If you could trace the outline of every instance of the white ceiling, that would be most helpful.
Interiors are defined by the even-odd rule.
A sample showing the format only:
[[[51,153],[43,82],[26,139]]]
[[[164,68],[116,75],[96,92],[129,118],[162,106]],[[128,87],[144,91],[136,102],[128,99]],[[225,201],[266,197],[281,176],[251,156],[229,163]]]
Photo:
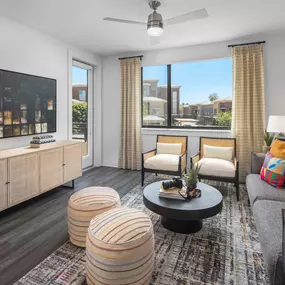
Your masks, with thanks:
[[[206,8],[209,14],[209,18],[164,28],[166,29],[159,45],[151,45],[145,28],[141,26],[103,22],[103,17],[112,17],[138,21],[146,21],[151,11],[147,4],[147,0],[0,0],[0,15],[14,20],[47,33],[61,40],[86,48],[102,55],[129,52],[145,51],[153,49],[161,49],[180,46],[192,45],[230,40],[259,33],[277,32],[285,30],[285,0],[279,0],[163,0],[163,6],[158,10],[166,19],[195,10],[202,8]]]

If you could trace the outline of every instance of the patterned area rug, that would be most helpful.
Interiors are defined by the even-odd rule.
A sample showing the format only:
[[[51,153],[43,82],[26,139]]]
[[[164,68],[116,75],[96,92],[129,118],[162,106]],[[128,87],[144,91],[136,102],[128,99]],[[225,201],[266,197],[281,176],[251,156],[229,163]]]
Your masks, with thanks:
[[[200,285],[205,284],[210,285],[235,284],[240,285],[269,284],[265,272],[258,237],[250,207],[247,202],[247,196],[245,186],[241,186],[241,202],[236,202],[235,189],[231,184],[216,182],[209,183],[220,190],[224,197],[223,211],[218,215],[204,221],[202,230],[195,234],[189,235],[177,234],[167,230],[162,227],[159,216],[146,209],[142,201],[142,188],[137,186],[122,198],[122,205],[140,209],[150,216],[154,225],[156,260],[151,285]],[[20,285],[59,285],[85,285],[85,250],[78,248],[67,242],[15,284]],[[145,182],[150,183],[160,178],[150,175]]]

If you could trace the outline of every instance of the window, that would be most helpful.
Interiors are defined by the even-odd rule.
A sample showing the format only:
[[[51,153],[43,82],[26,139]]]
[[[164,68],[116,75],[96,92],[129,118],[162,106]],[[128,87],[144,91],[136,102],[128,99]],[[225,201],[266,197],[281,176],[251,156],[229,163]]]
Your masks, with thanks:
[[[172,115],[177,115],[178,113],[178,96],[177,91],[172,91]]]
[[[164,66],[149,66],[143,68],[143,100],[142,127],[188,128],[223,129],[231,129],[232,107],[232,58],[224,59],[181,63]]]
[[[79,100],[83,102],[86,102],[86,90],[79,90]],[[87,87],[86,88],[87,90]]]
[[[168,86],[167,81],[167,66],[153,66],[149,67],[143,67],[143,80],[142,113],[142,118],[143,126],[168,127],[168,119],[167,112],[168,114],[167,105],[167,90]]]

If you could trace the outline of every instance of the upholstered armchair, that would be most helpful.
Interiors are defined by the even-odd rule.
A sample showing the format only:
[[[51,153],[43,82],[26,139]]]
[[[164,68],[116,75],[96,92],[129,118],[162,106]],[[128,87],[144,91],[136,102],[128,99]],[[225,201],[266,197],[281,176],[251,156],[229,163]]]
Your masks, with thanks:
[[[199,179],[203,179],[219,181],[234,183],[236,188],[236,197],[239,202],[239,164],[238,160],[236,156],[236,138],[216,138],[200,137],[200,142],[199,153],[191,157],[191,167],[198,165],[200,166]]]
[[[181,177],[186,170],[187,164],[187,154],[188,136],[172,136],[158,135],[157,138],[157,148],[150,151],[142,154],[142,168],[141,172],[142,176],[141,183],[143,187],[144,184],[145,171],[147,172],[159,174],[163,174]]]

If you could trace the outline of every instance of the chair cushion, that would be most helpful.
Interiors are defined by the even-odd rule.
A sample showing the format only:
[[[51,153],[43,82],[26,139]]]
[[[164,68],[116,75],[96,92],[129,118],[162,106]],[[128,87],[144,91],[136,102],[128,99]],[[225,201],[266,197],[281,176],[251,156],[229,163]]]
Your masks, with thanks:
[[[279,269],[282,268],[281,258],[282,256],[282,209],[285,209],[285,203],[283,202],[263,200],[258,200],[260,201],[256,201],[252,208],[253,214],[255,219],[264,260],[268,275],[271,284],[283,284],[284,278],[282,270]]]
[[[179,155],[181,154],[182,144],[180,143],[157,143],[157,154],[172,154]]]
[[[219,177],[223,177],[230,178],[235,177],[236,170],[234,165],[233,162],[226,160],[214,158],[202,158],[200,161],[195,164],[196,165],[198,164],[200,168],[199,174],[203,175]]]
[[[264,200],[281,201],[285,202],[285,189],[277,189],[262,180],[261,179],[259,174],[251,174],[247,176],[246,180],[246,184],[251,205],[252,205],[258,200]]]
[[[206,158],[217,158],[231,161],[233,158],[233,148],[231,147],[221,147],[206,145],[204,145],[204,153],[203,157]]]
[[[267,154],[264,161],[260,174],[261,179],[267,182],[276,188],[282,188],[283,185],[285,181],[285,159],[278,158],[273,156],[271,153],[267,153]]]
[[[178,171],[179,159],[179,155],[171,154],[159,154],[147,159],[144,163],[144,167],[148,169],[158,170],[173,171]]]

